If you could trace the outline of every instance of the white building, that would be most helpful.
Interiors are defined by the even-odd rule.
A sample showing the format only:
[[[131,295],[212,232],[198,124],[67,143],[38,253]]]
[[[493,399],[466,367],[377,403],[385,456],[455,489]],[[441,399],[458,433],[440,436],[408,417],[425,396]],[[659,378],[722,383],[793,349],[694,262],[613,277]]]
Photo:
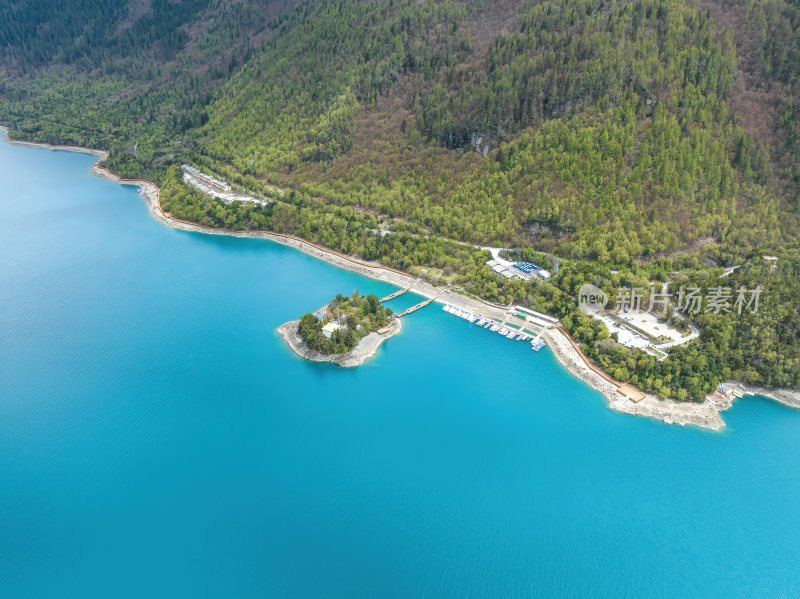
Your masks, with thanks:
[[[495,259],[487,262],[491,269],[497,274],[506,278],[527,280],[530,277],[513,267],[510,263],[499,259]]]
[[[515,305],[510,308],[517,313],[537,321],[536,324],[547,326],[552,326],[559,323],[559,319],[518,305]]]
[[[331,322],[327,323],[322,329],[323,334],[327,339],[331,339],[333,332],[341,328],[338,324]]]

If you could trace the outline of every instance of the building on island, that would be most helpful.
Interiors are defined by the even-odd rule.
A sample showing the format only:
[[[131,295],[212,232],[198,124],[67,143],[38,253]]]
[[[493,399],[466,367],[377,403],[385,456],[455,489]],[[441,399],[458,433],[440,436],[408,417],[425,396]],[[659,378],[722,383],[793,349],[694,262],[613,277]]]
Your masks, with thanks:
[[[331,339],[333,332],[341,328],[338,324],[331,322],[327,323],[322,329],[323,334],[327,339]]]

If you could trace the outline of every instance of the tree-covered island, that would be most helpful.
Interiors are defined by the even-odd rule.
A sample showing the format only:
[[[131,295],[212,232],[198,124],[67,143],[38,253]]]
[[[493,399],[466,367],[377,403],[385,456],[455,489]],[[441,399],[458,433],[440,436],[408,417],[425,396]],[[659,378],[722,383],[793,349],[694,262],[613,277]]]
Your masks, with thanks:
[[[362,338],[372,332],[382,329],[388,325],[393,316],[392,310],[382,306],[375,294],[370,294],[363,298],[357,290],[347,298],[339,294],[322,310],[315,315],[308,313],[300,319],[299,332],[303,340],[309,348],[324,354],[344,354],[352,350]]]
[[[351,296],[345,297],[339,294],[326,306],[313,314],[309,313],[302,316],[300,320],[287,323],[279,328],[279,332],[290,347],[300,356],[313,361],[328,361],[337,363],[342,366],[356,366],[373,356],[382,342],[400,331],[400,319],[394,316],[392,310],[381,305],[378,297],[373,294],[363,296],[356,290]]]

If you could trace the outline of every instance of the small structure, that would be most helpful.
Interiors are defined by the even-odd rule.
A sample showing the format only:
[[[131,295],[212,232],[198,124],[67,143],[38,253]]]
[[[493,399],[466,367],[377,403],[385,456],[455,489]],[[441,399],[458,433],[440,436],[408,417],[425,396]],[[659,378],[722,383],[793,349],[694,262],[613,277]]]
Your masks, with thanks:
[[[539,267],[530,263],[524,262],[516,262],[512,264],[512,265],[519,270],[527,274],[531,274],[534,270],[538,270]]]
[[[253,203],[263,205],[267,205],[269,201],[259,198],[251,197],[234,191],[229,183],[223,180],[216,179],[210,175],[201,172],[197,169],[185,164],[182,166],[184,182],[195,189],[204,194],[220,200],[228,204],[237,201]]]
[[[510,262],[498,257],[487,262],[487,264],[497,275],[510,279],[532,280],[535,277],[543,280],[547,280],[552,276],[550,272],[534,264],[526,262]]]
[[[510,308],[521,318],[529,318],[533,320],[536,325],[550,327],[559,323],[559,319],[530,309],[519,305],[515,305]]]
[[[617,391],[632,402],[637,403],[643,400],[645,396],[642,392],[627,384],[624,384],[617,388]]]
[[[210,190],[224,195],[231,194],[233,191],[230,185],[225,181],[217,179],[209,175],[203,173],[193,167],[184,164],[182,167],[184,174],[194,178],[200,185]]]
[[[509,263],[495,259],[487,262],[487,264],[497,275],[510,279],[516,279],[527,280],[531,277],[515,268]]]
[[[327,339],[331,339],[333,332],[341,328],[338,324],[331,322],[327,323],[322,329],[322,333]]]

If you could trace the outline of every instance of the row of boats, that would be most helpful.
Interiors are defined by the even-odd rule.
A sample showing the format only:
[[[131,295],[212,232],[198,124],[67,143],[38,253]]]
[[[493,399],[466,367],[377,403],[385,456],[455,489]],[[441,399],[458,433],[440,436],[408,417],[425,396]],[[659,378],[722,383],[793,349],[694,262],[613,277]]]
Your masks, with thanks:
[[[485,329],[495,332],[511,340],[524,341],[530,340],[532,336],[511,327],[507,327],[492,320],[469,312],[448,304],[442,307],[444,311],[459,317]],[[537,338],[532,341],[532,349],[537,351],[545,345]]]

